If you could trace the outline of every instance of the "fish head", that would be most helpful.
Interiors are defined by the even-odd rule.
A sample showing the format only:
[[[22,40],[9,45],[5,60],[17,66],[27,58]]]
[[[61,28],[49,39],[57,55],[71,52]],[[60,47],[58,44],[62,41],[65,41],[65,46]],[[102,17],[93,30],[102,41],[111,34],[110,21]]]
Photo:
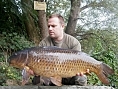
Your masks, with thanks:
[[[28,54],[26,50],[21,50],[23,51],[16,52],[11,55],[8,59],[8,61],[9,65],[20,69],[23,69],[27,63],[28,58]]]

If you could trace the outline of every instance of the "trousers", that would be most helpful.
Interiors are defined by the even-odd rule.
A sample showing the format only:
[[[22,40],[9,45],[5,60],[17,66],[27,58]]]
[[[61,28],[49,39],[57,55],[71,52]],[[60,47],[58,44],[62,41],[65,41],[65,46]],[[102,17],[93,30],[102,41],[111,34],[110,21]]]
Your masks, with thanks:
[[[68,78],[62,78],[62,84],[65,85],[78,85],[83,86],[87,85],[87,76],[86,75],[78,76],[79,75]],[[55,86],[55,84],[53,84],[50,80],[50,78],[39,76],[34,76],[32,80],[32,84],[34,85],[38,85],[51,86]]]

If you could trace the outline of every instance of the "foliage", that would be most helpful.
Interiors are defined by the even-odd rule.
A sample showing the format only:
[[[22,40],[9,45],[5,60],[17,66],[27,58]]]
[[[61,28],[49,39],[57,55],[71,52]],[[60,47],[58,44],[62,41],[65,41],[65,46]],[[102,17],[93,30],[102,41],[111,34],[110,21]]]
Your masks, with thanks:
[[[1,15],[0,21],[1,25],[0,23],[0,72],[1,70],[0,75],[0,85],[6,85],[7,78],[8,79],[12,79],[19,80],[20,76],[19,71],[11,67],[10,68],[8,64],[7,63],[7,59],[11,54],[12,56],[12,53],[25,48],[30,47],[34,45],[33,42],[29,41],[28,38],[25,28],[25,26],[24,22],[26,18],[25,18],[23,14],[22,16],[22,11],[20,7],[21,6],[21,2],[20,4],[19,0],[1,0],[0,3],[0,17]],[[24,9],[23,11],[25,12]],[[15,2],[16,1],[18,2]]]
[[[0,41],[1,39],[0,44],[0,72],[1,70],[0,75],[0,85],[6,85],[6,81],[9,79],[17,80],[17,81],[21,80],[21,73],[20,75],[19,70],[14,69],[13,67],[9,67],[9,65],[7,63],[7,59],[11,54],[12,56],[12,53],[22,49],[27,48],[33,46],[33,43],[29,41],[23,36],[19,35],[16,33],[15,32],[11,33],[2,32],[2,34],[0,34]]]
[[[70,0],[53,0],[49,1],[51,0],[46,0],[47,8],[47,13],[46,11],[47,16],[48,16],[53,13],[58,13],[62,15],[63,16],[64,16],[66,23],[67,21],[69,16],[68,16],[70,12],[70,4],[71,6]],[[65,8],[65,6],[66,6],[66,7]]]
[[[0,3],[0,17],[1,15],[0,21],[1,25],[0,23],[0,34],[2,34],[2,32],[10,33],[15,32],[19,34],[23,35],[29,40],[30,40],[34,41],[30,38],[32,37],[28,34],[26,21],[29,22],[30,22],[30,18],[32,17],[35,24],[36,29],[38,29],[38,16],[37,11],[36,11],[31,7],[33,7],[32,2],[33,4],[33,1],[27,0],[28,1],[24,0],[25,1],[23,2],[22,2],[23,0],[22,1],[20,0],[1,0]],[[32,26],[34,24],[31,23]],[[33,27],[33,26],[30,27],[30,28]],[[28,16],[30,15],[31,17]],[[29,4],[30,2],[30,6]]]
[[[114,52],[110,49],[109,50],[102,52],[98,53],[100,52],[95,53],[97,52],[93,52],[92,56],[96,59],[103,62],[104,63],[105,63],[111,67],[115,72],[115,74],[111,75],[108,77],[110,82],[110,86],[115,87],[113,88],[117,88],[118,86],[117,87],[118,81],[117,76],[118,72],[117,68],[118,70],[118,65],[117,67],[118,63],[118,58],[116,58],[116,56]],[[99,85],[103,85],[100,81],[96,76],[97,75],[91,74],[93,75],[89,76],[88,80],[89,79],[88,83],[89,81],[89,84]]]
[[[6,82],[8,79],[11,79],[19,81],[21,80],[20,74],[21,75],[18,70],[14,69],[13,67],[9,67],[7,63],[1,62],[0,63],[0,72],[1,70],[0,75],[0,86],[6,86],[7,85]]]
[[[91,30],[88,30],[84,33],[77,33],[82,35],[80,36],[82,37],[77,37],[80,41],[81,39],[81,42],[83,50],[84,51],[89,54],[93,57],[99,61],[101,61],[109,65],[115,72],[116,73],[111,76],[109,76],[110,81],[110,85],[114,87],[115,88],[117,88],[118,82],[117,75],[118,77],[117,73],[118,75],[118,65],[117,67],[118,63],[118,52],[117,48],[118,50],[118,45],[117,30],[113,29],[115,30],[111,29],[113,30],[109,29],[105,30],[104,28],[104,30],[96,29],[97,30],[93,29],[89,29]],[[99,80],[96,75],[92,74],[90,77],[89,75],[88,82],[91,86],[92,85],[103,85]],[[82,30],[79,32],[83,32]]]
[[[0,52],[4,52],[8,54],[6,55],[10,55],[14,52],[18,50],[19,50],[29,47],[33,46],[33,43],[29,41],[28,42],[24,36],[21,36],[16,33],[15,32],[11,33],[2,32],[1,36],[0,37],[0,41],[1,39],[0,44]]]
[[[1,18],[0,21],[1,25],[0,26],[0,33],[2,33],[2,31],[7,32],[11,32],[12,34],[12,32],[17,30],[17,33],[24,33],[26,32],[22,29],[24,29],[24,25],[22,21],[23,21],[21,16],[21,12],[20,14],[17,4],[16,5],[15,0],[1,0],[0,3],[0,10],[1,8],[0,13]]]

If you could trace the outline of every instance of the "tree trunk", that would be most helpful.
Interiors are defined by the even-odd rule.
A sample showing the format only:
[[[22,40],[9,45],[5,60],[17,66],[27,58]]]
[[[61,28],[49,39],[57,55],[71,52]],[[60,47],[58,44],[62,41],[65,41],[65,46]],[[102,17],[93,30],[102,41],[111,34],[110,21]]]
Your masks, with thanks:
[[[69,34],[74,36],[75,30],[76,28],[77,20],[80,10],[80,2],[82,1],[78,0],[71,0],[71,8],[69,17],[68,22],[66,29],[66,31],[65,32]]]
[[[31,7],[31,8],[29,8],[27,6],[22,6],[29,9],[25,9],[25,12],[28,12],[23,15],[27,18],[25,19],[25,27],[26,27],[26,29],[29,39],[35,43],[35,45],[38,45],[40,41],[40,37],[39,37],[39,29],[36,26],[33,18],[32,18],[31,12],[28,11],[32,11],[33,9],[32,7],[33,6],[33,3],[30,0],[22,0],[21,2],[22,2],[22,5],[25,5],[25,3],[28,4],[29,7]],[[29,10],[30,9],[30,10]]]
[[[48,28],[46,18],[46,12],[44,11],[38,11],[39,13],[38,12],[39,16],[39,27],[41,36],[41,40],[45,38],[47,35],[48,37]]]
[[[30,14],[27,15],[28,19],[28,20],[25,21],[25,23],[26,27],[25,25],[26,29],[29,39],[35,43],[35,45],[38,45],[40,41],[39,32],[39,31],[36,27],[32,17],[31,18]]]
[[[41,40],[45,38],[48,34],[48,29],[46,17],[46,13],[45,10],[39,10],[38,13],[39,11],[38,15],[39,13],[39,25],[41,37]],[[37,1],[43,2],[45,0],[39,0]]]

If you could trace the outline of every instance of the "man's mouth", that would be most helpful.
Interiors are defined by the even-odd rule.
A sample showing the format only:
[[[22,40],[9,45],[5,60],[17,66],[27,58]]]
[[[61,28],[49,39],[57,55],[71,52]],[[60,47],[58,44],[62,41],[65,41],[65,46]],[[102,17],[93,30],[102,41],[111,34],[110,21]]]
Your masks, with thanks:
[[[53,32],[49,32],[50,35],[53,35],[55,33]]]

